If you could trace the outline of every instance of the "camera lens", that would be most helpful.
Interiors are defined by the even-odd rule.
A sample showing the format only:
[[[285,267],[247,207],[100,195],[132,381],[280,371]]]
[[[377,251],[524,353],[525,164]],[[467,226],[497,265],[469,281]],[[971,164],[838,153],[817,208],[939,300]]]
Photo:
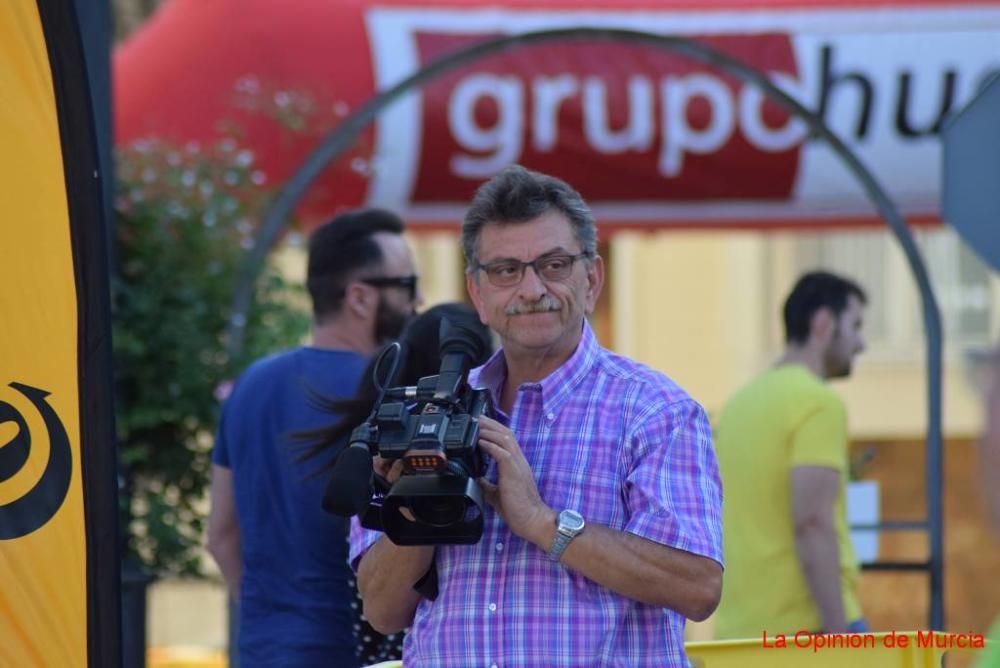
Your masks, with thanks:
[[[437,496],[435,497],[414,497],[410,499],[409,508],[418,521],[432,526],[443,527],[449,526],[463,520],[465,513],[465,500],[461,497],[453,497]]]

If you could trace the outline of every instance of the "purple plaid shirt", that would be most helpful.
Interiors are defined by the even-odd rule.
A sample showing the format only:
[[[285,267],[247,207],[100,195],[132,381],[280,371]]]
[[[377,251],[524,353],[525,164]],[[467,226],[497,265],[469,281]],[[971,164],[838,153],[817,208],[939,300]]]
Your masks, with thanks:
[[[722,562],[721,523],[721,486],[707,418],[701,406],[663,374],[600,347],[586,322],[581,343],[568,361],[540,383],[521,385],[510,417],[499,413],[498,419],[512,428],[532,469],[543,501],[557,511],[568,508],[578,510],[589,523],[602,525]],[[556,666],[687,666],[683,645],[684,617],[673,610],[640,603],[611,591],[551,560],[544,551],[513,534],[491,507],[486,509],[483,538],[475,545],[437,547],[439,595],[435,601],[421,600],[404,646],[405,666],[457,667]],[[501,351],[469,376],[471,385],[489,388],[497,398],[506,379],[506,363]],[[355,518],[351,534],[351,559],[353,565],[382,534],[362,529]],[[496,481],[495,464],[491,461],[486,478]]]

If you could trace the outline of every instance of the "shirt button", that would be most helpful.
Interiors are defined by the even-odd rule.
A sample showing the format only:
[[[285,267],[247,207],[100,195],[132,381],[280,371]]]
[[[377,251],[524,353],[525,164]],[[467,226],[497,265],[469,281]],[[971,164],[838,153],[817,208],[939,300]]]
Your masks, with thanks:
[[[546,415],[547,419],[550,420],[550,421],[555,419],[555,415],[554,412],[551,412]]]
[[[488,606],[489,611],[491,612],[495,612],[498,606],[494,603],[490,603]]]
[[[495,547],[495,548],[498,552],[503,550],[503,546],[504,547],[502,542],[498,542]]]
[[[490,668],[498,668],[498,665],[496,663],[492,663],[494,664],[491,664]]]

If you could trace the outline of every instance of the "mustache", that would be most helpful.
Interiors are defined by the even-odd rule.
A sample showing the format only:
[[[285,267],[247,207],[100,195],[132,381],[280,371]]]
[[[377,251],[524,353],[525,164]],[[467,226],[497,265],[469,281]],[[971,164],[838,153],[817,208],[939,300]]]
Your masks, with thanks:
[[[562,307],[561,301],[550,295],[546,295],[534,303],[524,303],[520,302],[509,305],[505,309],[505,315],[511,316],[516,315],[534,313],[547,312],[560,310]]]

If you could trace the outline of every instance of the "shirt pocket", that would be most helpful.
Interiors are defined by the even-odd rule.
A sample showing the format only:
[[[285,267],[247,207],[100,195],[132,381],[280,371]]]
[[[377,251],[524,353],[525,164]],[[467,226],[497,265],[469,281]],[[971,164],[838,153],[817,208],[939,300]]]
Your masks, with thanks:
[[[538,479],[538,487],[542,500],[550,507],[557,512],[567,509],[578,511],[584,518],[585,522],[599,524],[613,529],[622,530],[626,524],[623,484],[616,471],[603,471],[597,470],[583,471],[550,466]]]

